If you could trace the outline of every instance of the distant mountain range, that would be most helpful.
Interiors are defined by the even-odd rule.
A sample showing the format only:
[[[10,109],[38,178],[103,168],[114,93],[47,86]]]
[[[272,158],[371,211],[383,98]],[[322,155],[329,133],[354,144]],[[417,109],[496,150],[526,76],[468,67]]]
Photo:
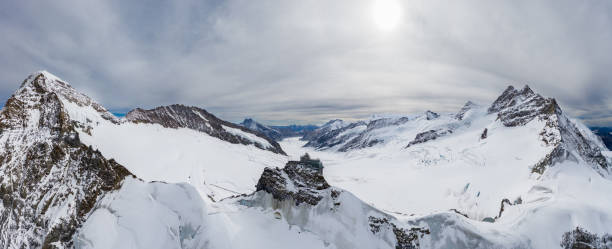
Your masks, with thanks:
[[[285,138],[292,137],[302,137],[319,128],[318,126],[312,125],[299,125],[277,126],[270,126],[259,123],[249,117],[239,124],[253,131],[258,132],[272,139],[279,141]]]
[[[593,132],[593,133],[600,137],[608,149],[612,150],[612,127],[592,127],[590,128]]]

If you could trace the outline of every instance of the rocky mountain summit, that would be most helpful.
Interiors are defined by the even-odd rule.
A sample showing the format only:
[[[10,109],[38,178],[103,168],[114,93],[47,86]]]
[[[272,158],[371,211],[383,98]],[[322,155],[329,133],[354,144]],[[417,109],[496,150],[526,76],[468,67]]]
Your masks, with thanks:
[[[46,72],[38,72],[29,76],[17,91],[7,102],[0,114],[0,248],[69,248],[73,245],[72,237],[94,206],[95,202],[106,193],[118,189],[123,179],[132,174],[114,161],[106,159],[98,152],[80,142],[75,123],[71,119],[65,108],[66,103],[91,107],[110,121],[117,122],[106,110],[83,95],[76,92],[68,85]]]
[[[542,173],[545,167],[566,159],[573,160],[584,160],[588,163],[607,171],[609,166],[605,157],[601,154],[602,146],[598,145],[591,139],[587,139],[583,133],[588,131],[581,131],[562,111],[554,98],[545,98],[540,95],[535,93],[527,86],[520,90],[515,89],[510,85],[493,103],[488,109],[488,113],[492,114],[496,113],[498,120],[508,127],[523,126],[528,123],[537,118],[545,122],[545,126],[540,133],[541,140],[548,146],[553,147],[552,151],[533,167],[534,172]]]
[[[145,110],[138,108],[128,112],[125,118],[129,121],[139,123],[154,123],[159,124],[167,128],[187,128],[192,129],[206,133],[212,136],[231,143],[248,145],[252,144],[261,149],[272,151],[272,152],[285,155],[285,153],[277,142],[264,135],[252,131],[244,127],[222,120],[200,108],[175,104],[174,105],[158,107],[150,110]]]

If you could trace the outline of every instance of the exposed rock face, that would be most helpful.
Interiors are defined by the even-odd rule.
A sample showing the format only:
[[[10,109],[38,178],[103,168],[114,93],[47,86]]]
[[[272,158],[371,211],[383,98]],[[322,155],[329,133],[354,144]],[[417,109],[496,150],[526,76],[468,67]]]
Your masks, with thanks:
[[[423,238],[425,235],[429,235],[430,233],[429,229],[417,227],[413,227],[410,229],[404,229],[400,228],[393,222],[386,218],[378,218],[370,216],[369,218],[370,226],[372,233],[375,234],[381,233],[381,231],[393,232],[397,242],[395,248],[398,249],[415,249],[420,248],[419,238]]]
[[[535,95],[535,93],[526,85],[522,90],[518,90],[513,87],[515,86],[508,86],[504,91],[492,104],[488,109],[488,113],[493,113],[498,112],[502,110],[516,105],[523,102],[527,99]]]
[[[428,120],[432,120],[438,118],[440,115],[439,114],[428,110],[425,114],[426,114],[426,119]]]
[[[331,121],[325,125],[315,131],[306,138],[309,142],[304,147],[313,147],[317,149],[322,149],[329,148],[343,144],[353,138],[357,134],[349,132],[351,129],[355,129],[361,127],[367,127],[367,124],[364,122],[357,122],[348,124],[344,124],[341,126],[335,126],[327,125],[331,123],[336,125],[337,121]]]
[[[332,149],[340,152],[344,152],[367,148],[379,145],[383,145],[395,138],[394,129],[400,132],[410,126],[410,122],[420,122],[427,125],[434,124],[440,124],[441,118],[440,114],[430,111],[425,111],[427,112],[415,115],[376,117],[366,121],[359,121],[351,123],[346,123],[340,120],[332,120],[301,139],[309,142],[304,147],[313,147],[319,150],[325,150]],[[450,130],[450,125],[447,125],[445,130]]]
[[[437,130],[431,130],[427,131],[417,134],[414,140],[409,143],[406,147],[407,148],[416,144],[419,144],[427,142],[431,140],[434,140],[442,136],[444,136],[452,133],[452,130],[439,129]]]
[[[540,134],[542,141],[548,146],[553,147],[552,151],[538,163],[532,167],[532,171],[536,173],[543,173],[547,166],[551,166],[558,162],[568,159],[573,160],[583,160],[597,168],[607,170],[608,166],[605,158],[601,153],[601,148],[585,137],[572,121],[564,115],[554,98],[545,98],[540,95],[535,93],[527,86],[520,90],[516,90],[513,86],[509,86],[488,109],[488,113],[497,113],[497,118],[501,121],[503,125],[508,127],[523,126],[536,118],[547,123]]]
[[[324,178],[322,172],[323,166],[319,160],[312,160],[307,154],[298,161],[289,161],[283,169],[275,168],[276,169],[265,168],[256,186],[256,191],[264,191],[273,195],[274,198],[281,201],[290,198],[295,199],[295,204],[306,203],[311,205],[315,205],[324,197],[321,191],[330,187]]]
[[[545,98],[538,94],[535,94],[527,85],[521,90],[516,90],[510,85],[504,92],[491,106],[488,110],[489,113],[493,113],[497,112],[498,118],[506,126],[511,127],[524,125],[540,115],[547,115],[560,114],[561,111],[554,98]]]
[[[500,206],[500,210],[498,214],[494,219],[495,220],[500,218],[505,210],[506,207],[509,206],[518,205],[522,204],[522,198],[519,197],[511,203],[509,199],[505,198],[501,201]]]
[[[485,128],[482,133],[480,138],[482,139],[486,139],[488,135],[488,130],[489,129]]]
[[[253,145],[261,149],[268,150],[280,154],[286,155],[278,143],[270,138],[241,126],[222,120],[200,108],[174,104],[176,105],[164,106],[149,110],[145,110],[138,108],[131,111],[126,115],[126,119],[132,122],[141,123],[152,123],[159,124],[167,128],[187,128],[206,133],[212,136],[231,143],[236,144]]]
[[[370,136],[371,132],[386,127],[393,126],[397,126],[405,123],[410,120],[406,117],[399,118],[384,118],[373,120],[367,124],[365,131],[361,132],[358,136],[355,137],[338,149],[339,152],[344,152],[355,149],[360,149],[374,146],[374,145],[385,142],[384,140],[374,137]]]
[[[120,187],[122,180],[131,173],[113,160],[107,160],[98,152],[82,144],[62,100],[81,106],[91,106],[109,120],[114,120],[114,117],[106,115],[107,111],[83,95],[77,93],[68,85],[47,72],[39,72],[28,77],[21,87],[7,102],[0,114],[0,125],[3,131],[0,135],[0,248],[67,248],[72,246],[72,236],[90,211],[99,197]]]
[[[591,233],[584,229],[580,227],[576,227],[576,229],[565,233],[563,236],[560,244],[563,249],[607,249],[612,248],[612,235],[606,234],[599,236],[596,234]]]
[[[478,106],[474,103],[470,101],[468,101],[460,110],[455,116],[455,118],[459,120],[463,120],[468,111],[472,110],[475,106],[476,107]]]

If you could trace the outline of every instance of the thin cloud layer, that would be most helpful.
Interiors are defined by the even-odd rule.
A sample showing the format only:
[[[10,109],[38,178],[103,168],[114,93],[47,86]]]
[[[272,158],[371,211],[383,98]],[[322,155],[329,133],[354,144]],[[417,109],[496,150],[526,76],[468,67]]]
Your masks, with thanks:
[[[27,74],[43,68],[63,78],[112,110],[126,111],[135,107],[149,108],[160,105],[179,103],[203,107],[225,119],[236,121],[248,116],[275,124],[292,123],[319,123],[331,118],[363,118],[375,113],[408,113],[427,110],[456,112],[467,99],[488,104],[509,84],[520,86],[527,84],[544,95],[557,98],[564,110],[592,125],[612,125],[612,83],[612,4],[608,1],[449,1],[401,1],[399,22],[391,29],[380,29],[371,15],[375,1],[334,1],[310,0],[302,1],[240,0],[218,1],[59,1],[5,1],[0,4],[0,28],[3,34],[0,44],[0,98],[7,99]]]

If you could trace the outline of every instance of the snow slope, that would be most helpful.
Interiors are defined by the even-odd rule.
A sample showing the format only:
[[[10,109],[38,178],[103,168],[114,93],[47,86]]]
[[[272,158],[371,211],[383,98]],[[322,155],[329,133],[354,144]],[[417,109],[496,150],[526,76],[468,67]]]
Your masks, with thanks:
[[[610,160],[602,165],[601,155],[609,155],[607,149],[580,123],[567,119],[559,109],[552,113],[536,104],[541,103],[556,105],[555,100],[545,100],[526,87],[520,91],[510,88],[494,110],[503,112],[501,119],[497,112],[492,113],[484,107],[469,102],[458,114],[441,114],[437,117],[425,114],[408,115],[401,117],[386,117],[354,123],[364,127],[349,138],[330,129],[326,132],[331,138],[320,135],[329,145],[311,147],[314,140],[302,141],[296,139],[282,140],[281,145],[293,158],[306,152],[318,158],[322,158],[326,168],[325,175],[331,184],[346,189],[373,206],[401,217],[434,215],[451,210],[467,216],[472,224],[480,228],[493,228],[518,237],[532,248],[557,248],[562,234],[578,226],[597,233],[612,233],[612,204],[607,197],[612,189],[609,170]],[[355,140],[360,144],[366,144],[370,141],[380,141],[370,146],[344,148]],[[436,135],[433,139],[418,139],[420,133],[434,131]],[[561,157],[555,153],[560,145],[565,149]],[[537,165],[543,165],[543,172],[538,171]],[[350,127],[345,124],[337,129]]]
[[[259,149],[252,145],[248,146],[228,143],[194,130],[184,128],[174,129],[165,128],[157,124],[139,124],[126,122],[119,125],[106,122],[101,122],[90,131],[91,135],[84,133],[79,133],[83,142],[101,151],[106,157],[114,159],[123,165],[137,176],[146,181],[160,181],[172,183],[188,183],[194,186],[202,196],[216,200],[234,195],[252,192],[259,176],[265,167],[278,167],[284,164],[286,157],[272,152]]]
[[[334,120],[300,140],[296,138],[282,140],[281,145],[290,156],[263,149],[269,141],[244,130],[220,126],[223,131],[256,142],[251,144],[231,143],[195,128],[214,124],[200,121],[208,118],[182,120],[190,125],[169,128],[164,122],[134,122],[116,118],[97,103],[46,71],[32,74],[0,114],[0,213],[0,248],[216,248],[504,248],[558,248],[563,235],[579,226],[597,234],[612,233],[612,185],[608,167],[611,155],[586,127],[565,117],[553,99],[546,99],[525,88],[518,90],[509,87],[489,109],[469,102],[457,114],[428,112],[412,115],[377,116],[365,121],[352,123]],[[192,108],[163,108],[171,117],[179,109],[189,112]],[[324,167],[314,160],[301,158],[305,152],[322,160]],[[160,117],[154,113],[143,117]]]

